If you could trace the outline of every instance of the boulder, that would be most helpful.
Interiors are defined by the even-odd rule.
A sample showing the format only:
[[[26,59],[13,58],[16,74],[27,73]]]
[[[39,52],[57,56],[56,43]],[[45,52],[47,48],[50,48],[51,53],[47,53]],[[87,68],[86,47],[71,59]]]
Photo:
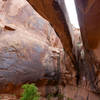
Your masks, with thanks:
[[[60,57],[64,58],[64,53],[62,45],[59,39],[54,30],[48,22],[44,19],[24,0],[17,1],[15,0],[8,0],[6,1],[0,0],[0,88],[1,92],[9,92],[16,89],[19,86],[25,83],[28,83],[35,82],[40,85],[47,84],[49,79],[52,83],[48,82],[51,84],[59,79],[59,74],[61,66],[60,65]]]

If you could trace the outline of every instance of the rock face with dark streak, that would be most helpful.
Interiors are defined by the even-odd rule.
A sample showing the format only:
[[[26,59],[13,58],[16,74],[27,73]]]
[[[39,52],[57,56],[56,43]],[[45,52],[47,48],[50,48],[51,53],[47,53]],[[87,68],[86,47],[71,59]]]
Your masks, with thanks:
[[[97,76],[94,77],[97,79],[91,83],[95,83],[96,80],[96,83],[97,87],[99,87],[100,89],[100,82],[97,80],[100,80],[100,52],[99,54],[100,48],[100,19],[99,21],[100,17],[100,15],[99,11],[100,7],[99,3],[100,5],[100,0],[75,0],[77,9],[78,15],[80,26],[81,31],[82,35],[83,43],[84,41],[84,47],[88,50],[87,54],[88,52],[88,56],[90,56],[90,58],[93,58],[89,61],[91,65],[90,69],[92,69],[92,66],[95,65],[94,68],[95,68],[95,72]],[[94,76],[91,76],[91,78],[92,80]]]

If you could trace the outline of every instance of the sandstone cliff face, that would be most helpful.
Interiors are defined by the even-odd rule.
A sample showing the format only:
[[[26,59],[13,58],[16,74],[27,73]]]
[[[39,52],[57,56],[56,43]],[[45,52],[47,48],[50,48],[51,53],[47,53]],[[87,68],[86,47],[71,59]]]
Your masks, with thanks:
[[[89,52],[89,54],[86,53],[86,58],[82,59],[79,59],[79,61],[76,61],[75,56],[72,51],[72,41],[69,30],[68,25],[66,22],[64,14],[58,4],[57,0],[26,0],[28,1],[22,0],[18,1],[14,0],[0,0],[0,88],[1,92],[7,92],[11,93],[15,91],[20,92],[19,89],[21,84],[27,83],[36,82],[42,94],[40,95],[47,96],[50,92],[58,93],[59,89],[61,89],[61,92],[67,97],[74,98],[72,99],[79,100],[84,100],[88,98],[88,100],[91,100],[95,98],[99,100],[99,97],[92,93],[88,93],[88,91],[82,88],[77,88],[76,83],[76,77],[76,71],[75,69],[76,65],[79,67],[80,75],[82,74],[82,78],[84,79],[83,75],[86,75],[86,78],[91,80],[89,82],[94,83],[91,85],[95,86],[94,85],[95,77],[93,76],[95,72],[93,72],[95,59],[93,58],[96,56],[98,60],[96,61],[99,61],[99,53],[98,55],[99,49],[99,21],[95,25],[96,20],[100,17],[94,16],[97,14],[98,16],[99,11],[95,12],[95,9],[99,8],[99,7],[98,3],[94,0],[83,1],[81,0],[76,0],[80,24],[81,27],[82,37],[84,44],[84,48],[87,49],[91,50],[94,52],[95,56],[91,56],[94,54]],[[86,87],[87,83],[89,87],[89,85],[86,80],[85,82],[82,81],[83,86]],[[98,83],[96,83],[97,87],[99,87],[99,81]],[[69,85],[67,84],[73,85],[76,87],[71,86],[67,86]],[[29,2],[32,6],[32,7],[27,3]],[[46,19],[44,19],[39,15],[41,15]],[[84,97],[83,93],[87,93]],[[70,93],[67,95],[66,91]],[[49,25],[52,24],[53,28]],[[92,63],[93,65],[93,70],[92,67]],[[72,96],[72,92],[73,90],[73,94]],[[48,21],[44,20],[47,19]],[[58,34],[59,38],[57,36]],[[77,91],[74,90],[77,89]],[[90,97],[93,96],[93,98]],[[96,33],[95,31],[96,28]],[[65,50],[66,52],[63,51]]]
[[[42,1],[38,0],[27,0],[36,11],[43,17],[48,20],[55,30],[61,41],[65,50],[69,55],[70,56],[71,56],[74,61],[74,59],[72,53],[72,42],[70,34],[68,27],[68,25],[66,23],[65,17],[63,12],[62,12],[61,8],[56,0],[49,0],[51,1],[47,0],[40,0]],[[62,7],[64,8],[65,5],[63,4],[63,0],[62,0],[62,4],[60,5],[64,5]],[[67,20],[69,21],[68,18]],[[60,3],[60,0],[59,1]]]
[[[60,41],[55,32],[48,22],[41,17],[37,13],[28,3],[24,0],[19,1],[13,0],[4,1],[0,0],[0,88],[1,92],[10,92],[16,89],[16,87],[20,86],[22,84],[29,82],[36,82],[40,84],[38,85],[48,84],[48,80],[55,81],[59,79],[59,76],[57,76],[59,73],[60,69],[60,65],[62,61],[64,56],[64,52]],[[62,57],[62,60],[59,58]],[[53,84],[52,82],[49,84]]]
[[[70,35],[67,35],[66,34],[67,31],[69,33],[68,29],[67,29],[64,21],[59,14],[53,17],[53,20],[58,33],[59,32],[61,33],[57,34],[61,36],[61,41],[60,41],[58,37],[54,30],[49,23],[49,22],[44,19],[30,6],[28,2],[24,0],[18,1],[14,0],[10,0],[4,1],[0,0],[0,89],[0,93],[14,93],[18,96],[19,96],[21,91],[20,86],[25,83],[28,83],[35,82],[39,88],[40,91],[42,96],[47,96],[52,90],[55,94],[59,92],[59,85],[57,84],[61,84],[66,85],[66,83],[76,85],[76,73],[75,69],[74,62],[71,62],[74,60],[72,54],[72,47]],[[61,42],[66,46],[66,48],[67,52],[65,53],[62,45]],[[62,30],[56,26],[60,25],[61,29]],[[58,16],[57,22],[56,20],[55,20],[57,16]]]
[[[95,66],[96,76],[97,74],[96,79],[98,86],[98,88],[100,83],[97,80],[100,80],[100,53],[99,55],[100,47],[100,27],[99,29],[100,25],[100,21],[99,19],[100,15],[99,11],[100,7],[99,5],[100,1],[98,0],[75,0],[77,9],[78,15],[80,26],[81,31],[82,35],[83,43],[84,41],[84,46],[88,51],[88,53],[91,52],[90,55],[91,56],[92,54],[92,59],[93,61],[89,63],[92,63],[91,67],[93,64],[93,62]]]
[[[100,1],[98,0],[83,0],[85,1],[81,0],[76,0],[77,9],[78,13],[79,21],[81,29],[82,35],[84,42],[87,41],[87,48],[93,51],[95,55],[97,60],[100,61],[100,57],[99,53],[100,49],[100,27],[99,29],[100,25],[100,19],[99,21],[100,15],[99,11],[100,7],[99,5]]]
[[[28,0],[28,1],[32,6],[32,7],[36,9],[36,11],[40,13],[43,17],[50,21],[50,22],[56,31],[60,38],[63,45],[65,49],[66,53],[68,53],[69,57],[70,60],[71,58],[71,62],[74,63],[74,67],[76,63],[77,63],[79,75],[81,80],[82,80],[82,84],[86,85],[83,87],[87,87],[91,88],[90,90],[95,92],[98,91],[98,81],[96,75],[97,74],[96,70],[98,70],[97,68],[97,64],[95,60],[96,60],[95,58],[96,56],[98,59],[99,55],[97,52],[97,46],[99,42],[99,36],[98,38],[99,31],[99,20],[97,25],[95,25],[96,20],[100,17],[98,17],[94,15],[98,14],[99,10],[95,13],[95,9],[99,8],[99,3],[97,1],[93,0],[83,0],[85,1],[80,0],[76,0],[76,2],[78,13],[79,19],[82,35],[83,43],[84,43],[83,47],[84,53],[85,54],[83,58],[81,56],[78,60],[77,59],[75,64],[75,58],[73,56],[72,49],[73,48],[69,46],[72,46],[70,36],[68,31],[65,31],[63,30],[65,29],[60,26],[61,24],[64,28],[65,26],[66,24],[66,29],[68,30],[68,23],[69,22],[65,23],[62,22],[66,20],[62,18],[59,16],[64,16],[64,11],[62,15],[61,8],[62,6],[58,4],[59,0],[50,0],[52,1],[46,0],[48,1],[43,0],[39,1],[40,0]],[[98,34],[96,35],[98,36],[94,36],[94,33]],[[66,42],[68,44],[65,44],[65,40]],[[96,32],[93,31],[96,29]],[[80,56],[80,51],[79,52],[79,56]],[[66,36],[65,38],[62,36]],[[55,20],[55,18],[56,19],[56,23]],[[98,57],[97,57],[97,53],[98,55]],[[56,24],[57,21],[58,23]],[[49,14],[48,12],[49,10]],[[91,12],[92,10],[92,14]],[[73,60],[74,58],[74,62]],[[93,40],[95,41],[92,41]],[[94,52],[91,52],[92,51]]]

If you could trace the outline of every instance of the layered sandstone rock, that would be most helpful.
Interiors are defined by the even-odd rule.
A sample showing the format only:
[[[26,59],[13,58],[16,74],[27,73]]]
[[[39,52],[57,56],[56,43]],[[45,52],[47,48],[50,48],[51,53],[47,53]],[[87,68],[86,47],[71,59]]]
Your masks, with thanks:
[[[74,99],[81,100],[89,98],[91,100],[93,99],[88,95],[92,95],[95,98],[99,99],[99,97],[91,93],[88,94],[87,90],[83,90],[83,88],[76,88],[79,91],[77,92],[73,90],[74,88],[73,86],[67,86],[67,84],[75,85],[76,87],[76,72],[75,67],[76,65],[80,68],[76,71],[81,71],[82,76],[83,81],[84,87],[88,84],[86,79],[89,79],[89,82],[93,83],[92,85],[94,90],[95,83],[94,64],[93,52],[92,54],[90,51],[88,55],[87,52],[84,59],[80,59],[77,62],[72,51],[72,40],[70,35],[69,32],[68,26],[65,19],[64,12],[62,12],[60,7],[56,1],[57,0],[27,0],[32,6],[32,7],[24,0],[17,1],[15,0],[0,0],[0,87],[3,91],[0,92],[11,92],[15,91],[20,92],[19,88],[21,84],[27,83],[36,82],[43,96],[47,96],[51,91],[55,94],[59,92],[60,86],[61,84],[63,89],[62,93],[67,97],[69,96]],[[77,7],[79,16],[80,25],[81,27],[82,37],[84,44],[85,49],[92,49],[99,62],[99,53],[98,55],[99,49],[99,20],[97,24],[96,26],[95,24],[96,20],[99,18],[95,15],[99,13],[97,9],[97,12],[93,11],[98,8],[99,8],[99,6],[95,0],[81,1],[83,0],[76,0]],[[49,21],[50,21],[50,24],[40,16],[41,15]],[[71,92],[73,91],[73,95],[69,93],[67,96],[67,92],[71,90],[72,88]],[[61,44],[61,41],[63,45],[66,52],[67,53],[64,53],[63,48]],[[96,84],[99,88],[99,81],[98,80]],[[56,35],[56,34],[60,37],[60,41]],[[86,96],[83,96],[83,93],[86,93]],[[52,24],[53,28],[49,25]],[[54,30],[54,28],[56,32],[55,34]],[[94,29],[96,29],[96,33],[95,31]],[[87,77],[83,77],[85,75]],[[42,88],[41,90],[41,86],[43,86]],[[39,14],[36,13],[39,12]],[[94,35],[97,34],[97,36]],[[34,11],[36,10],[37,12]],[[74,35],[77,36],[79,35]]]
[[[48,22],[41,17],[37,13],[25,0],[15,1],[17,0],[12,0],[4,1],[0,0],[0,90],[2,89],[4,91],[0,91],[0,92],[9,92],[16,89],[19,85],[29,82],[27,83],[33,82],[37,82],[38,85],[48,84],[48,79],[52,82],[49,84],[53,84],[53,82],[58,81],[60,76],[59,77],[59,73],[61,73],[61,64],[64,56],[64,52],[60,41],[53,29]]]
[[[90,70],[94,64],[95,68],[95,72],[97,76],[94,77],[96,77],[96,83],[100,89],[99,85],[100,83],[98,80],[100,80],[100,63],[99,65],[100,61],[100,53],[99,55],[100,47],[100,32],[99,34],[100,30],[100,20],[99,22],[100,15],[99,11],[100,7],[99,5],[100,1],[98,0],[75,0],[76,2],[76,4],[78,15],[80,26],[81,31],[82,35],[82,38],[84,43],[84,47],[88,50],[88,55],[89,53],[90,58],[93,58],[89,61],[91,65]],[[91,76],[92,79],[94,76]],[[95,83],[94,80],[93,82]]]
[[[63,3],[64,0],[62,0],[62,2],[59,0],[50,0],[52,1],[46,0],[48,1],[43,0],[39,1],[40,0],[28,0],[28,1],[32,6],[32,7],[36,9],[36,11],[40,13],[43,17],[50,21],[50,22],[56,31],[60,38],[66,52],[67,52],[70,57],[71,61],[74,65],[75,67],[76,63],[78,68],[77,71],[79,73],[77,73],[79,77],[76,77],[80,80],[81,79],[83,84],[84,82],[89,85],[85,85],[91,88],[90,90],[95,92],[98,90],[98,86],[96,86],[98,82],[97,79],[96,74],[99,73],[95,71],[99,69],[96,69],[97,65],[99,67],[95,60],[97,59],[99,59],[99,53],[98,55],[99,48],[97,47],[99,42],[99,20],[98,23],[97,21],[99,17],[98,18],[99,10],[99,1],[91,0],[83,0],[85,1],[80,0],[76,0],[76,2],[78,13],[81,30],[83,43],[84,44],[82,48],[83,52],[77,49],[78,57],[79,55],[78,60],[76,55],[76,61],[72,52],[72,46],[70,36],[68,33],[69,33],[68,25],[69,21],[66,22],[64,18],[66,17],[66,14]],[[65,26],[67,30],[64,30],[64,28]],[[95,13],[95,9],[97,10]],[[96,23],[97,22],[97,26],[96,24],[95,26]],[[62,20],[61,18],[62,15]],[[96,28],[96,33],[95,31]],[[98,16],[96,16],[97,14]],[[61,26],[62,24],[62,28]],[[67,23],[64,23],[65,22]],[[96,59],[95,58],[96,56]]]
[[[100,15],[99,11],[100,7],[99,5],[100,1],[98,0],[83,0],[85,1],[81,0],[76,0],[77,8],[79,19],[79,21],[80,25],[83,38],[83,39],[85,43],[85,39],[87,42],[87,47],[93,51],[95,55],[97,60],[100,61],[100,57],[99,53],[100,49],[100,35],[99,31],[100,33],[100,27],[99,29],[100,25],[100,21],[99,19]]]
[[[68,26],[66,23],[66,21],[69,22],[69,19],[67,18],[66,20],[64,15],[65,13],[66,17],[68,17],[65,9],[65,7],[64,0],[60,1],[61,0],[27,0],[36,11],[43,17],[48,20],[55,30],[61,41],[65,50],[69,55],[70,56],[71,56],[74,61],[74,59],[72,53],[72,48],[73,48],[72,44],[72,40],[70,34]],[[58,5],[61,4],[62,6],[62,8]]]

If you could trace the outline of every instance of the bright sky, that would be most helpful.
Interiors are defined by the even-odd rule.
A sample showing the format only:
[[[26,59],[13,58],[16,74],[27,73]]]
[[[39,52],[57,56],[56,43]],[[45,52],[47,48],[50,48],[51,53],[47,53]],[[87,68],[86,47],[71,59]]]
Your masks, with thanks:
[[[65,2],[69,16],[71,23],[74,27],[79,28],[78,20],[77,16],[76,9],[75,5],[74,0],[65,0]]]

